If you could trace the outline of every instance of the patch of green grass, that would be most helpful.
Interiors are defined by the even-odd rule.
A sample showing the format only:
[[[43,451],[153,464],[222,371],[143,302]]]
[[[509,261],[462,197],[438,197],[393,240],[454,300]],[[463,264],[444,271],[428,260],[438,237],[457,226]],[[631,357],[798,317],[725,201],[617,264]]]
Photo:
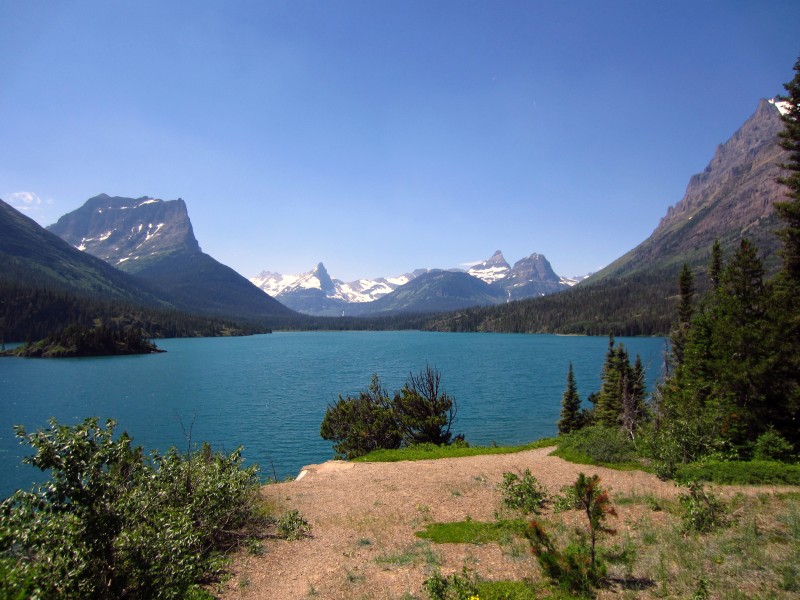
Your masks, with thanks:
[[[356,462],[387,462],[412,461],[485,455],[516,453],[533,449],[542,448],[555,445],[555,438],[545,438],[528,444],[516,446],[471,446],[447,445],[441,446],[433,444],[420,444],[394,450],[377,450],[352,460]]]
[[[683,483],[690,481],[705,481],[720,484],[747,485],[800,485],[800,464],[790,464],[774,461],[709,461],[702,463],[695,463],[679,466],[675,476],[676,481]]]
[[[558,447],[552,454],[563,459],[576,464],[581,464],[602,466],[619,470],[647,470],[638,459],[633,443],[621,430],[592,425],[568,434],[561,435],[554,440]]]
[[[478,584],[478,597],[482,600],[534,600],[539,597],[535,589],[525,582],[521,581],[483,581]]]
[[[427,525],[424,530],[414,533],[418,537],[439,544],[450,543],[481,544],[504,541],[511,534],[523,535],[527,525],[524,520],[501,520],[493,522],[484,522],[469,520],[446,523],[432,523]]]

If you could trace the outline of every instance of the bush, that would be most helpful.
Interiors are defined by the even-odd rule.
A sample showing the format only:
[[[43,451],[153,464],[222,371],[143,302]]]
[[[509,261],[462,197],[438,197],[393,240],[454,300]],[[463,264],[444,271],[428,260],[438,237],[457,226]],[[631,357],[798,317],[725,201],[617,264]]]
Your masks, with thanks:
[[[145,461],[141,447],[133,447],[126,433],[114,439],[115,422],[110,419],[102,429],[95,417],[71,428],[50,420],[50,428],[29,435],[19,426],[15,434],[33,447],[37,454],[23,461],[50,473],[50,480],[28,492],[19,491],[0,504],[0,571],[4,576],[4,597],[129,598],[179,598],[187,596],[197,580],[214,573],[219,568],[219,552],[230,546],[232,531],[253,519],[258,485],[256,467],[242,469],[240,451],[227,455],[213,453],[208,446],[184,457],[173,450],[162,456],[154,454],[151,461]]]
[[[755,443],[753,459],[763,461],[785,461],[791,459],[793,452],[793,448],[791,443],[773,429],[770,429],[757,438]]]
[[[679,495],[679,500],[684,509],[684,513],[682,517],[682,526],[684,531],[689,532],[693,531],[701,533],[706,533],[726,524],[726,517],[727,509],[724,503],[718,499],[712,492],[703,490],[703,485],[692,481],[689,485],[689,494]]]
[[[335,404],[328,406],[320,428],[321,438],[335,442],[334,449],[340,458],[353,459],[381,449],[395,449],[405,446],[424,444],[443,445],[454,441],[451,429],[457,413],[456,401],[440,389],[440,373],[428,365],[420,373],[409,375],[402,389],[391,397],[381,384],[377,374],[373,375],[369,388],[354,397],[339,398]],[[463,444],[463,437],[456,436],[455,441]]]
[[[619,428],[612,428],[600,426],[590,426],[568,434],[558,437],[558,450],[553,454],[567,460],[585,464],[616,464],[632,462],[637,459],[636,450],[630,437]]]
[[[454,573],[447,577],[442,576],[438,570],[430,577],[424,581],[423,586],[431,600],[470,600],[478,597],[478,586],[480,582],[480,578],[464,567],[462,574]]]
[[[679,466],[674,475],[676,481],[683,483],[694,481],[702,481],[711,482],[723,485],[800,485],[800,465],[769,461],[757,461],[710,461]]]
[[[527,468],[521,477],[514,473],[508,472],[503,472],[503,480],[497,487],[502,493],[502,501],[505,506],[512,509],[519,509],[525,514],[533,513],[538,514],[547,500],[547,493],[545,489],[531,473]]]

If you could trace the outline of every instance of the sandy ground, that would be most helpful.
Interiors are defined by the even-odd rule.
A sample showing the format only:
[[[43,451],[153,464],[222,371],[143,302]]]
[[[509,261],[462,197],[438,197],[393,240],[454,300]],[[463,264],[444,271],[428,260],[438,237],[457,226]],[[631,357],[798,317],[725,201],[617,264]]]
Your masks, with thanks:
[[[398,463],[352,463],[337,461],[304,467],[305,474],[299,480],[263,487],[263,494],[283,510],[295,508],[312,524],[311,537],[298,541],[269,540],[262,555],[243,552],[233,561],[233,577],[223,585],[222,596],[227,599],[374,599],[427,598],[421,584],[437,567],[445,574],[460,571],[465,565],[489,580],[539,578],[539,569],[523,541],[515,544],[430,544],[413,535],[428,523],[471,519],[491,521],[501,506],[501,495],[496,487],[505,471],[520,472],[527,468],[552,495],[574,482],[579,472],[599,475],[603,486],[614,495],[649,495],[659,498],[673,497],[681,492],[675,485],[639,471],[625,472],[574,464],[549,456],[552,447],[512,454]],[[619,515],[612,525],[622,529],[635,522],[645,508],[641,504],[617,506]],[[651,518],[669,518],[665,512],[650,512]],[[579,517],[574,513],[561,513],[567,522]]]

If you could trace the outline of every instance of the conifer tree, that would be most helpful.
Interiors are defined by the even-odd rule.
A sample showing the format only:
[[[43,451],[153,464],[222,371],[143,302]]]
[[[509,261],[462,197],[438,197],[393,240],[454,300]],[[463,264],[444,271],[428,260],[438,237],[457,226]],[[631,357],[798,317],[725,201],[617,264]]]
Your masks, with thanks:
[[[781,116],[784,128],[780,135],[780,144],[788,153],[788,160],[780,166],[787,172],[778,181],[787,187],[787,200],[775,203],[775,208],[786,226],[778,232],[783,242],[783,272],[795,282],[800,282],[800,57],[794,65],[795,77],[783,86],[788,93],[778,99],[786,103],[786,112]]]
[[[670,337],[672,347],[671,362],[675,365],[679,365],[683,360],[684,348],[686,337],[694,311],[693,300],[695,291],[693,274],[686,263],[684,263],[679,278],[678,286],[680,298],[678,308],[678,321]]]
[[[558,423],[558,430],[560,434],[570,433],[581,428],[583,424],[581,409],[581,401],[579,397],[575,380],[572,362],[570,361],[568,370],[567,385],[562,398],[561,409],[561,418]]]
[[[716,290],[719,284],[720,275],[723,267],[722,260],[722,253],[721,246],[719,239],[715,239],[712,246],[710,266],[709,267],[709,281],[713,290]]]

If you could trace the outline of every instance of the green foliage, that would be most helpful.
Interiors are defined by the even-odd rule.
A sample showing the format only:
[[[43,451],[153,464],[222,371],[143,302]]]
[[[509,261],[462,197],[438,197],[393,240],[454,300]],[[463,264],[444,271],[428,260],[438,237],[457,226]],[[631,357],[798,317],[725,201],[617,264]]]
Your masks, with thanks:
[[[423,586],[429,596],[430,600],[471,600],[477,597],[479,592],[478,588],[480,580],[478,576],[464,567],[462,574],[454,573],[446,577],[437,570],[429,578],[424,581]]]
[[[684,531],[691,532],[707,533],[718,527],[724,526],[727,522],[727,506],[710,491],[705,491],[701,483],[689,482],[689,494],[683,494],[679,496],[679,500],[684,510],[682,517],[682,526]]]
[[[28,434],[19,426],[16,434],[37,452],[24,461],[51,474],[49,481],[30,492],[19,491],[0,504],[0,566],[8,573],[6,590],[9,596],[85,598],[182,598],[198,579],[214,573],[219,569],[219,553],[234,543],[233,532],[253,519],[258,480],[255,468],[242,469],[239,451],[230,455],[214,454],[208,447],[184,457],[173,451],[146,462],[140,447],[132,447],[130,437],[124,434],[115,439],[113,420],[101,428],[95,417],[71,428],[52,420],[50,429]]]
[[[612,534],[616,532],[605,525],[605,521],[610,516],[616,516],[616,512],[611,503],[608,492],[600,487],[600,478],[596,475],[589,477],[581,472],[572,487],[573,491],[567,496],[572,507],[583,512],[587,520],[588,537],[581,535],[562,550],[558,549],[545,531],[541,523],[535,520],[530,523],[526,535],[533,551],[545,575],[565,591],[576,594],[587,595],[601,583],[606,574],[606,566],[596,551],[596,542],[601,534]]]
[[[428,364],[418,374],[410,373],[400,393],[395,395],[393,409],[405,445],[424,443],[431,443],[441,445],[450,443],[452,437],[451,428],[457,414],[457,405],[452,397],[440,389],[441,376],[438,370]]]
[[[791,459],[793,454],[793,446],[781,434],[770,428],[757,438],[755,442],[753,456],[754,460],[767,461],[785,461]]]
[[[497,487],[501,491],[503,504],[508,508],[521,510],[523,514],[539,514],[541,510],[547,501],[547,494],[546,490],[531,473],[527,468],[520,476],[511,472],[503,472],[503,481]]]
[[[637,458],[636,449],[631,439],[623,430],[617,427],[590,426],[557,438],[558,448],[553,454],[567,460],[581,464],[591,464],[604,465],[609,464],[618,465],[635,462]]]
[[[157,347],[148,339],[143,330],[132,327],[118,328],[102,324],[89,327],[79,324],[72,324],[41,341],[15,349],[12,353],[17,356],[50,358],[65,357],[101,356],[157,353]]]
[[[290,510],[283,515],[278,519],[277,526],[280,537],[289,541],[295,541],[307,537],[310,533],[311,527],[305,518],[301,516],[297,510]]]
[[[562,397],[561,408],[561,417],[558,423],[558,430],[559,434],[563,434],[578,430],[584,425],[581,410],[581,401],[577,391],[572,362],[569,365],[567,379],[567,386]]]
[[[690,481],[704,481],[724,485],[800,485],[800,465],[769,461],[722,461],[708,460],[701,463],[693,463],[679,466],[674,473],[675,481],[686,483]]]
[[[545,576],[555,583],[563,591],[581,596],[591,595],[593,589],[599,585],[605,575],[605,565],[599,561],[592,562],[589,548],[584,544],[577,542],[570,543],[563,550],[559,550],[538,521],[534,520],[530,522],[528,530],[526,534],[534,554]]]
[[[359,457],[376,450],[391,449],[422,444],[444,445],[456,440],[462,447],[464,439],[459,436],[453,439],[451,428],[457,413],[456,401],[440,389],[440,373],[434,368],[427,364],[425,369],[416,374],[410,373],[401,390],[391,397],[381,384],[377,374],[373,375],[369,389],[361,392],[355,397],[340,398],[335,404],[328,406],[320,428],[320,434],[323,439],[334,441],[334,449],[339,457],[350,459]]]
[[[395,449],[400,447],[402,440],[391,399],[381,384],[378,375],[374,374],[368,389],[353,397],[339,398],[335,405],[329,405],[320,427],[320,434],[323,439],[334,441],[334,449],[339,457],[350,459],[363,455],[378,449]]]

